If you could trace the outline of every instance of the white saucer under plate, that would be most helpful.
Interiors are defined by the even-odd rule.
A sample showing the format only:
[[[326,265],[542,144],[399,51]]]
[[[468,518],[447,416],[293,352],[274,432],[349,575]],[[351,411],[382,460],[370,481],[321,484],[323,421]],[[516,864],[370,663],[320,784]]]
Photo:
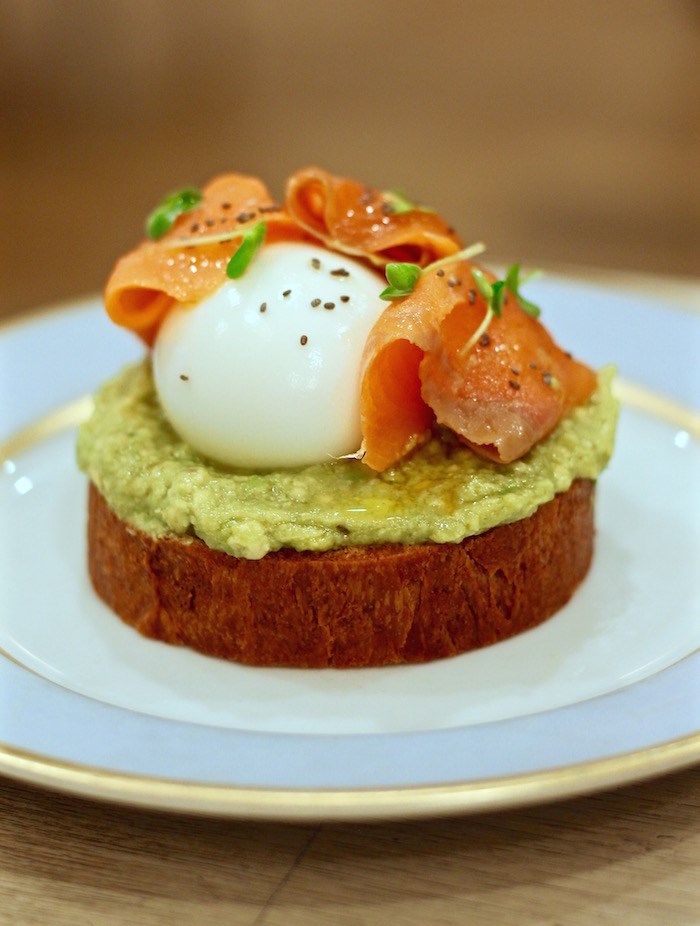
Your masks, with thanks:
[[[591,574],[569,605],[543,626],[489,649],[422,666],[336,671],[251,669],[144,639],[112,615],[94,596],[85,573],[85,482],[74,466],[75,426],[89,407],[89,393],[110,373],[141,353],[133,338],[108,324],[96,299],[59,308],[0,329],[0,708],[0,773],[85,795],[146,806],[233,816],[284,819],[379,818],[494,809],[571,795],[645,777],[700,760],[700,439],[699,314],[666,297],[658,280],[654,296],[559,278],[546,278],[530,285],[556,338],[592,364],[618,363],[623,408],[615,460],[599,482],[597,553]]]

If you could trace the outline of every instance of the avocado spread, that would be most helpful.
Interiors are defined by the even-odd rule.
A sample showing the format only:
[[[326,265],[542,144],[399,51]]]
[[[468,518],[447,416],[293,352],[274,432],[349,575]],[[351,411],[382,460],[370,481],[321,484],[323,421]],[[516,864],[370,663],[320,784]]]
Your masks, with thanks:
[[[562,420],[556,430],[519,461],[506,465],[484,461],[456,442],[435,438],[397,466],[378,474],[356,460],[336,460],[295,469],[255,472],[229,469],[200,456],[177,436],[162,414],[153,385],[150,364],[146,359],[105,384],[96,397],[93,416],[81,427],[78,442],[78,463],[120,518],[152,536],[174,535],[200,538],[209,546],[239,557],[257,559],[278,548],[323,551],[344,546],[381,543],[457,542],[498,525],[527,517],[580,477],[596,479],[612,454],[618,405],[610,392],[614,371],[608,367],[599,374],[599,387],[590,401]]]

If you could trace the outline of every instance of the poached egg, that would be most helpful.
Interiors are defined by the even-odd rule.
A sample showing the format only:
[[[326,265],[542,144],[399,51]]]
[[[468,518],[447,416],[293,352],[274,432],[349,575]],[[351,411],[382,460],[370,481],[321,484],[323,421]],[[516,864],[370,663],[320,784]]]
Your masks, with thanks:
[[[385,284],[379,274],[356,260],[311,244],[292,242],[263,246],[240,279],[225,282],[217,291],[197,304],[179,306],[170,312],[160,329],[152,352],[156,390],[166,416],[178,434],[200,453],[229,466],[253,469],[292,467],[322,462],[358,451],[361,441],[359,404],[361,357],[367,336],[387,304],[378,297]]]

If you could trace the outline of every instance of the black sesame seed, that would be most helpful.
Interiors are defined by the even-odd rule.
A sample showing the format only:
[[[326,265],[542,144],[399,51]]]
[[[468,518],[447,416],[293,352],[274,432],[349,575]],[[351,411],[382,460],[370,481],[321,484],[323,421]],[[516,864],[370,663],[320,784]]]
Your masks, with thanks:
[[[194,233],[198,232],[200,227],[198,223],[195,223],[190,226],[190,232]]]
[[[569,359],[573,358],[572,357],[572,353],[567,351],[565,351],[565,356]]]
[[[445,272],[443,268],[441,268],[436,271],[437,275],[437,276],[442,277],[445,275]]]
[[[268,303],[265,302],[261,303],[259,310],[262,314],[263,313],[267,310],[267,304]]]
[[[511,373],[516,376],[519,376],[521,371],[517,368],[511,367]]]
[[[320,269],[321,265],[320,259],[316,258],[312,258],[311,261],[311,266],[315,269]]]
[[[349,272],[344,268],[338,268],[331,271],[331,275],[339,277],[345,277],[349,276]]]
[[[488,346],[491,342],[490,336],[486,333],[484,333],[479,340],[479,344],[484,347]]]
[[[229,202],[225,202],[221,204],[221,208],[224,210],[227,210],[231,208],[231,203]]]
[[[455,287],[461,285],[462,281],[458,278],[451,276],[448,280],[448,285],[450,288]]]
[[[324,309],[331,310],[335,308],[335,303],[331,302],[325,302],[324,305]]]
[[[344,303],[345,303],[349,302],[350,298],[350,296],[346,295],[341,295],[340,297],[340,301]]]
[[[212,219],[207,219],[205,223],[207,227],[213,227],[215,223],[216,222]]]
[[[189,380],[189,376],[185,374],[180,374],[180,379],[183,381],[187,381]]]
[[[249,221],[255,217],[255,212],[247,211],[243,211],[236,216],[236,220],[241,223]]]
[[[476,300],[476,292],[473,288],[468,291],[468,301],[470,305],[474,305],[474,304]]]
[[[291,293],[292,292],[291,289],[288,289],[283,292],[283,297],[288,297]]]
[[[532,362],[529,363],[529,368],[533,370],[534,370],[538,369],[538,365],[536,363]]]
[[[509,386],[515,390],[519,390],[521,385],[517,382],[513,380],[509,380]]]
[[[308,338],[305,334],[300,337],[300,344],[303,346],[307,344],[308,342]]]
[[[314,298],[311,302],[311,307],[318,307],[321,303],[321,299],[319,298]]]

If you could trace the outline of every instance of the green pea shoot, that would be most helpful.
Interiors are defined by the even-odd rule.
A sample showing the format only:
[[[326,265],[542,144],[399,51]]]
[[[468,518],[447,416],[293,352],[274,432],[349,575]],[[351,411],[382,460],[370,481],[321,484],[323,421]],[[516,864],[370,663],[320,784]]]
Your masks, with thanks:
[[[237,279],[242,276],[262,244],[266,234],[267,224],[263,221],[259,221],[244,233],[240,244],[227,264],[226,271],[227,276],[232,279]]]
[[[192,188],[186,188],[169,194],[161,202],[148,216],[146,222],[146,232],[151,239],[158,240],[164,236],[171,228],[177,218],[195,208],[202,200],[202,194],[200,190]]]

